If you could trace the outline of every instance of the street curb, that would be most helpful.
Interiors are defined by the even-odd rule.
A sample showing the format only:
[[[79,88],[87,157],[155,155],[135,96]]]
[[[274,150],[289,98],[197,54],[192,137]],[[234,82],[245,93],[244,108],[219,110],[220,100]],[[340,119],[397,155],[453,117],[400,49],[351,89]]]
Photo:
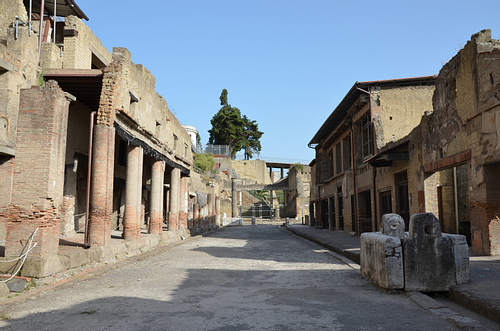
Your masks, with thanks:
[[[423,308],[447,320],[456,326],[461,330],[491,330],[484,327],[477,321],[471,318],[462,316],[452,311],[442,304],[421,292],[406,292],[406,295],[413,301]],[[461,292],[452,289],[448,292],[451,300],[469,309],[494,321],[499,323],[500,316],[497,310],[478,299],[472,297]],[[351,252],[320,241],[320,240],[295,230],[290,227],[286,227],[287,230],[301,237],[316,243],[326,248],[344,256],[356,263],[360,265],[360,255]]]
[[[346,257],[352,261],[358,264],[360,264],[360,255],[354,253],[347,250],[341,249],[335,246],[328,244],[325,243],[317,239],[306,234],[301,233],[298,231],[296,231],[292,228],[287,226],[286,229],[292,232],[297,235],[314,242],[332,251],[342,255]]]
[[[458,327],[461,330],[490,330],[484,327],[477,321],[472,318],[462,316],[446,307],[446,306],[440,303],[428,296],[420,292],[406,292],[406,294],[410,299],[421,307],[446,320]]]
[[[449,291],[449,299],[467,308],[468,309],[488,318],[496,323],[500,323],[500,311],[499,307],[495,307],[493,303],[490,303],[482,299],[476,297],[472,294],[468,293],[465,291],[460,291],[453,287]]]

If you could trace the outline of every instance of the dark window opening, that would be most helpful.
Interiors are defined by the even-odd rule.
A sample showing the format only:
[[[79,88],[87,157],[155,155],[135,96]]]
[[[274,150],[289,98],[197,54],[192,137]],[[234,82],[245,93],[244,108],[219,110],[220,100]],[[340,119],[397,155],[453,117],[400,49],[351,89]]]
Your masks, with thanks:
[[[370,156],[371,156],[371,131],[370,129],[371,125],[370,116],[366,116],[361,120],[360,124],[361,128],[362,148],[362,156],[364,160]]]
[[[342,155],[341,146],[342,145],[338,144],[335,146],[335,150],[336,168],[336,173],[338,174],[342,172]]]
[[[127,162],[127,145],[126,141],[120,139],[119,144],[118,157],[117,161],[118,165],[122,166],[126,166]]]

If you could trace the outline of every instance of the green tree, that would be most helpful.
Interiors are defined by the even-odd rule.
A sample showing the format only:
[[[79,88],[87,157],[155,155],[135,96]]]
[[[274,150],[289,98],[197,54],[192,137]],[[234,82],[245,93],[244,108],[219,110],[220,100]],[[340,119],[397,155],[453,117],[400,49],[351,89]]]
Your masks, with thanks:
[[[239,109],[228,104],[227,97],[228,93],[226,89],[223,89],[220,97],[221,107],[217,114],[215,114],[211,120],[212,128],[208,131],[210,135],[209,138],[209,143],[216,145],[230,145],[232,152],[231,156],[234,157],[237,152],[241,150],[243,146],[245,125]]]
[[[264,132],[258,130],[258,125],[255,120],[251,120],[245,115],[243,115],[244,129],[244,139],[243,144],[245,160],[251,159],[254,153],[260,154],[261,148],[260,139],[264,133]]]

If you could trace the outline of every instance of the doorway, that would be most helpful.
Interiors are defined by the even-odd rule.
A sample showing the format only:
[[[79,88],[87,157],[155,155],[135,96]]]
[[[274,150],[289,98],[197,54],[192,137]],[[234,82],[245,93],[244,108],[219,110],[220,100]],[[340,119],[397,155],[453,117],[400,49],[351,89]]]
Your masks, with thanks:
[[[338,204],[337,202],[338,207],[339,223],[339,230],[344,230],[344,217],[343,198],[342,187],[338,187],[337,190],[337,198]]]
[[[325,229],[329,229],[329,223],[328,216],[329,212],[328,207],[328,199],[326,199],[321,201],[321,220],[322,228]]]

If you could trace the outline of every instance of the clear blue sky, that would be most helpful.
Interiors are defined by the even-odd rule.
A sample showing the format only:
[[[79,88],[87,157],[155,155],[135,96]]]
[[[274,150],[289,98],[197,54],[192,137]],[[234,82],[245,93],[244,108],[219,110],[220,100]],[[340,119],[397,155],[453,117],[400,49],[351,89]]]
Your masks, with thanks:
[[[471,35],[483,29],[492,29],[492,37],[500,40],[500,1],[464,0],[363,1],[319,0],[288,1],[266,0],[145,0],[141,1],[121,0],[75,0],[90,19],[87,24],[110,51],[115,47],[126,47],[131,51],[133,63],[145,65],[156,77],[156,91],[167,100],[171,110],[183,124],[196,126],[205,145],[208,141],[211,117],[220,109],[219,97],[223,88],[228,89],[228,102],[251,119],[256,120],[263,135],[261,157],[286,159],[307,163],[314,158],[314,151],[306,146],[318,129],[356,81],[363,81],[433,75],[469,40]]]

